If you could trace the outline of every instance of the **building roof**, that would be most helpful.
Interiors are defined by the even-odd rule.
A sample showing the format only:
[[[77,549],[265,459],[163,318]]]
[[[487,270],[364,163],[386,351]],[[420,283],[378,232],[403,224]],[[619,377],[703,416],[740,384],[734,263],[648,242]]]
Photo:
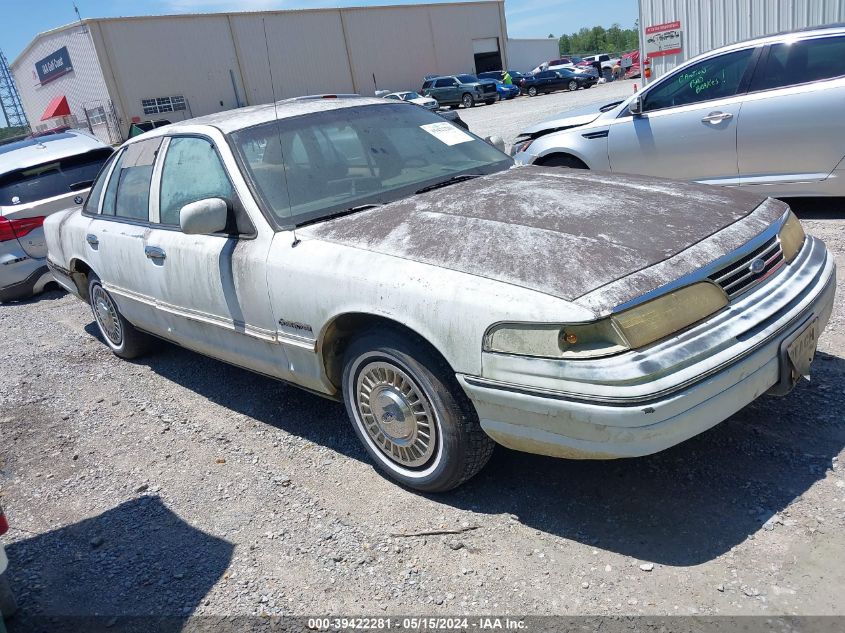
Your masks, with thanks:
[[[40,165],[97,149],[108,148],[104,143],[85,133],[74,131],[68,131],[35,138],[29,138],[21,141],[0,145],[0,174],[3,174]]]

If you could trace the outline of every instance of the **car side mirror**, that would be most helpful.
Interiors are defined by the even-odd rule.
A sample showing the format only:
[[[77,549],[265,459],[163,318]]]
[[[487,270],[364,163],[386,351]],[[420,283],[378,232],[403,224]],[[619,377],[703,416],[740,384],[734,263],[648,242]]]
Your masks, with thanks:
[[[496,135],[485,137],[485,141],[505,154],[505,143],[502,137]]]
[[[183,233],[190,235],[206,235],[221,232],[225,230],[228,218],[228,203],[220,198],[208,198],[187,204],[180,209],[180,226]]]
[[[643,112],[643,101],[641,96],[637,95],[630,103],[628,107],[629,112],[634,116],[640,116]]]

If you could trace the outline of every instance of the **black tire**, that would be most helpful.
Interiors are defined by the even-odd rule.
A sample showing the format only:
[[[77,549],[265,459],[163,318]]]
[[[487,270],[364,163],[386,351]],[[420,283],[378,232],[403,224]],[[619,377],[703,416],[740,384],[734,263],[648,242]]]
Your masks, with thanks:
[[[486,100],[485,103],[487,105],[491,105],[495,104],[498,100],[498,99],[494,100]]]
[[[103,286],[97,274],[91,273],[88,278],[88,290],[89,304],[102,339],[116,356],[125,359],[132,359],[141,356],[149,351],[152,344],[152,337],[138,330],[124,318],[112,297]]]
[[[576,80],[571,80],[568,84],[567,86],[569,91],[576,91],[578,88],[578,84]]]
[[[533,97],[537,96],[538,92],[536,87],[534,86],[530,86],[527,90],[528,96]]]
[[[13,616],[17,610],[17,603],[8,581],[8,572],[4,572],[3,574],[0,574],[0,614],[4,620]],[[0,623],[0,628],[2,628],[2,623]]]
[[[591,83],[585,83],[583,87],[584,89],[588,89],[592,87],[594,85]]]
[[[425,492],[444,492],[459,486],[481,470],[492,454],[494,443],[482,430],[475,410],[458,383],[451,368],[428,344],[410,334],[390,329],[381,329],[364,332],[350,344],[344,356],[343,397],[347,412],[356,434],[374,463],[390,477],[406,487]],[[407,388],[408,394],[398,392],[394,381]],[[412,424],[406,424],[408,411],[413,411]],[[416,458],[418,463],[411,463],[410,458]],[[372,380],[373,375],[384,381]],[[364,420],[369,414],[370,425]],[[408,452],[408,444],[415,452]]]
[[[474,99],[470,93],[464,93],[461,98],[461,102],[464,108],[471,108],[475,106],[475,102]]]
[[[558,154],[546,158],[537,164],[541,166],[556,167],[586,170],[590,168],[582,161],[574,156],[563,154]]]

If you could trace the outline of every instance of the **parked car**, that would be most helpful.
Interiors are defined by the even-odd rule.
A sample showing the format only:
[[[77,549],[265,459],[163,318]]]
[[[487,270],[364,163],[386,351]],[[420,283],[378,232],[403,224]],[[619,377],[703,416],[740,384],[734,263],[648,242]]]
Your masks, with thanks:
[[[9,583],[7,571],[8,569],[8,560],[3,542],[0,541],[0,629],[3,629],[2,619],[10,617],[16,612],[17,608],[16,600]],[[2,506],[0,506],[0,536],[2,536],[7,532],[9,528],[7,520],[3,511]]]
[[[519,95],[521,91],[519,86],[511,84],[505,84],[501,81],[496,81],[496,88],[499,100],[507,100],[512,99]]]
[[[786,203],[737,191],[633,176],[619,180],[540,167],[515,168],[507,155],[423,108],[362,97],[293,100],[210,115],[150,132],[125,143],[99,177],[84,208],[52,216],[45,223],[51,268],[62,285],[90,304],[100,335],[117,356],[133,359],[159,338],[344,402],[353,427],[371,459],[392,478],[417,490],[446,491],[473,476],[487,462],[495,441],[515,449],[557,456],[601,459],[651,454],[683,441],[715,425],[767,391],[785,394],[810,368],[816,341],[830,317],[835,289],[834,260],[820,240],[806,235]]]
[[[601,76],[607,80],[610,80],[613,74],[613,67],[620,62],[620,58],[612,56],[608,54],[597,54],[583,57],[577,66],[584,68],[591,68],[595,69],[598,75],[598,67],[601,67]]]
[[[0,303],[26,298],[40,293],[52,279],[46,265],[46,248],[42,228],[44,218],[55,212],[82,204],[94,179],[102,166],[112,153],[112,149],[93,137],[80,132],[67,130],[63,132],[19,141],[0,146]]]
[[[597,78],[593,75],[582,73],[575,73],[565,70],[559,71],[542,71],[533,75],[523,78],[520,83],[521,91],[531,97],[560,90],[576,90],[580,87],[589,88],[597,82]]]
[[[420,92],[425,96],[436,99],[441,106],[456,106],[461,105],[466,108],[474,107],[480,102],[490,105],[496,102],[498,98],[495,81],[481,80],[471,74],[426,77]]]
[[[577,62],[569,57],[565,57],[561,58],[555,59],[540,64],[532,70],[532,74],[536,74],[545,71],[554,71],[564,69],[573,69]]]
[[[845,100],[845,27],[831,27],[761,38],[717,49],[687,62],[623,102],[598,110],[578,111],[524,129],[513,146],[517,162],[586,168],[605,171],[642,174],[752,189],[771,196],[845,196],[845,130],[840,121],[841,106]]]
[[[395,92],[384,95],[383,98],[394,100],[404,101],[416,104],[431,110],[435,110],[439,108],[439,104],[435,99],[423,97],[418,93],[414,91],[403,91],[401,92]]]

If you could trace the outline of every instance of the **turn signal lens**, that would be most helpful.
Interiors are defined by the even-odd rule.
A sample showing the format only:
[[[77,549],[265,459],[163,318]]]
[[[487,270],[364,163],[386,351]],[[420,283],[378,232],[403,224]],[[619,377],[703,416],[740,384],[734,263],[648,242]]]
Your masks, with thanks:
[[[659,340],[688,327],[704,319],[728,305],[728,298],[723,290],[712,282],[699,282],[660,296],[655,299],[616,314],[611,317],[631,348],[639,348]]]
[[[786,221],[780,230],[779,237],[784,259],[788,263],[790,263],[796,258],[804,243],[805,239],[805,233],[797,217],[790,210]]]

